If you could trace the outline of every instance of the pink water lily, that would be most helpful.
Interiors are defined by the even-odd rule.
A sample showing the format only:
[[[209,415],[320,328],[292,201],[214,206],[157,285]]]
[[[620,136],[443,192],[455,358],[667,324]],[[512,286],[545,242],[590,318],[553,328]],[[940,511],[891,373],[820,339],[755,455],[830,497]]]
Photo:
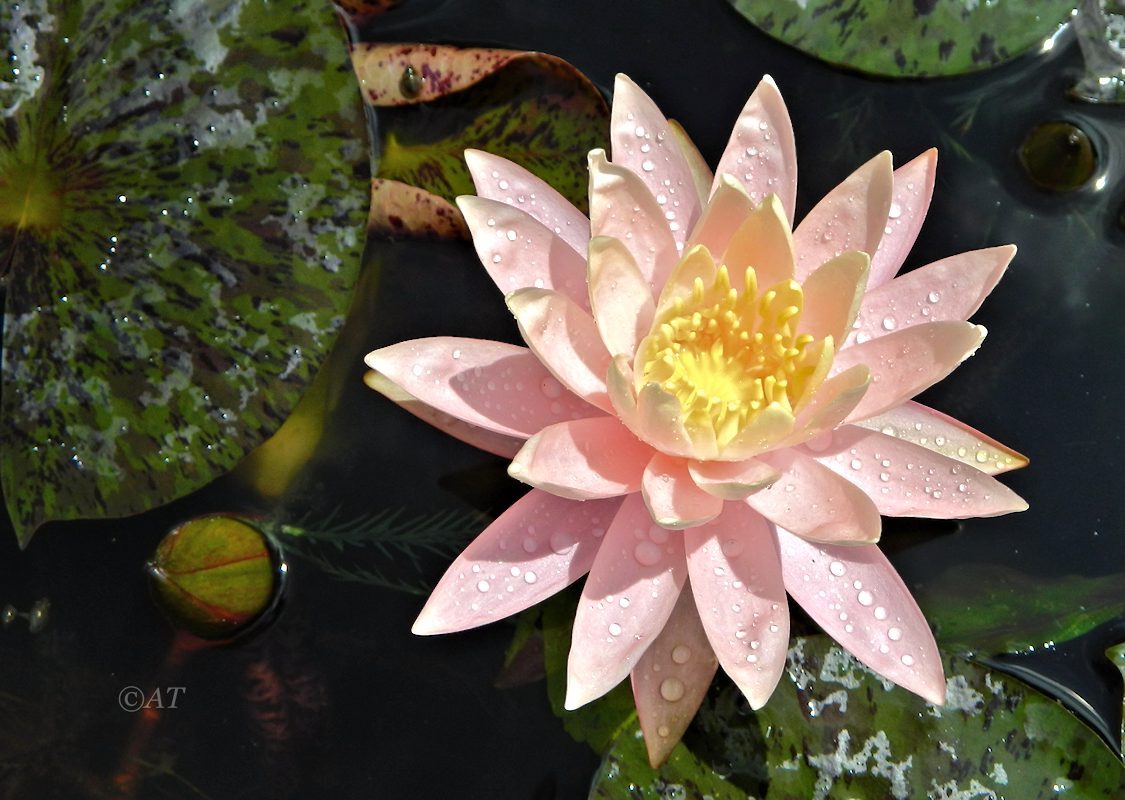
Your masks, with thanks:
[[[937,154],[931,150],[895,171],[886,151],[859,167],[792,229],[796,179],[794,140],[788,113],[773,80],[763,79],[740,114],[714,177],[691,142],[632,81],[617,76],[611,118],[612,162],[601,149],[589,153],[589,220],[550,187],[514,163],[478,151],[465,154],[479,196],[458,198],[482,263],[503,293],[527,346],[445,337],[404,342],[368,354],[369,383],[411,411],[470,443],[513,459],[508,472],[534,488],[486,529],[448,569],[413,627],[419,635],[451,632],[484,624],[527,608],[589,573],[574,623],[566,705],[573,709],[601,696],[630,674],[640,722],[654,765],[666,757],[690,721],[720,665],[756,709],[766,703],[783,672],[789,640],[787,593],[838,642],[879,674],[937,704],[945,697],[942,665],[931,631],[901,579],[878,549],[882,515],[951,518],[996,515],[1026,509],[1026,503],[991,475],[1026,464],[1026,459],[957,421],[911,400],[977,350],[985,330],[966,321],[995,285],[1016,250],[1009,245],[955,255],[895,278],[927,214]]]

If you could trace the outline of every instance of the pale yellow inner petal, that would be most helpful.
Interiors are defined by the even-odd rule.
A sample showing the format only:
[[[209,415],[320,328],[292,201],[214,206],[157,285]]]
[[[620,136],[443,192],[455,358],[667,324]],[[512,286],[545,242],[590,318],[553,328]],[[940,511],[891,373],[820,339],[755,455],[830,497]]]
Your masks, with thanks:
[[[830,335],[819,340],[798,330],[805,297],[799,284],[786,279],[759,291],[754,267],[747,267],[743,291],[733,289],[726,265],[716,269],[711,285],[695,277],[690,296],[677,297],[659,313],[648,336],[641,342],[636,359],[636,382],[638,387],[654,383],[679,401],[688,435],[709,428],[720,450],[749,426],[771,405],[792,416],[795,407],[825,378],[821,362],[834,351]]]

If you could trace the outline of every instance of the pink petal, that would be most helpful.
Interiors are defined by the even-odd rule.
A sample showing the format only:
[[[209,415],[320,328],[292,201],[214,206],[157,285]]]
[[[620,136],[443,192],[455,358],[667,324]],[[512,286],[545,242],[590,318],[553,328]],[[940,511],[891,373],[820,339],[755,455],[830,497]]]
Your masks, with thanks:
[[[622,502],[620,498],[579,503],[533,489],[513,505],[478,536],[452,564],[434,590],[414,625],[413,632],[420,635],[445,633],[472,628],[512,615],[549,597],[584,575],[590,568],[606,530]]]
[[[915,242],[928,210],[933,192],[937,158],[937,148],[931,148],[903,166],[894,171],[891,203],[882,239],[872,257],[871,274],[868,282],[871,287],[881,286],[893,278],[898,272]]]
[[[611,355],[623,354],[631,358],[635,355],[638,344],[651,328],[655,308],[651,290],[625,245],[618,238],[598,237],[591,240],[589,250],[589,290],[592,310],[603,342]]]
[[[794,427],[794,433],[784,441],[786,445],[799,444],[838,427],[860,402],[870,383],[870,372],[865,365],[856,365],[824,381],[807,404],[798,405],[799,411]]]
[[[369,353],[364,362],[426,405],[478,427],[508,436],[524,439],[555,422],[603,415],[600,410],[567,391],[528,349],[500,342],[449,337],[436,337],[398,343]]]
[[[609,236],[621,240],[630,251],[637,265],[656,297],[679,258],[677,244],[664,217],[664,212],[641,179],[631,171],[606,161],[604,150],[593,150],[589,155],[591,223],[591,236]]]
[[[877,416],[868,418],[857,425],[908,441],[969,465],[987,474],[993,475],[1026,466],[1028,458],[990,438],[962,422],[918,403],[911,401],[891,409]]]
[[[714,458],[718,450],[713,432],[709,426],[697,426],[690,434],[684,426],[682,408],[678,399],[654,383],[648,383],[641,388],[636,397],[635,411],[631,413],[615,400],[615,405],[625,422],[640,438],[659,450],[671,455],[699,459]]]
[[[748,497],[745,502],[769,520],[805,538],[817,541],[854,543],[878,541],[881,530],[881,519],[871,499],[856,487],[813,459],[794,450],[780,450],[765,455],[760,458],[780,472],[782,476],[769,487]]]
[[[744,505],[731,503],[727,506],[722,516],[708,525],[690,529],[684,533],[690,582],[703,627],[722,668],[738,686],[754,710],[761,708],[770,697],[783,671],[788,648],[789,618],[778,545],[772,526]]]
[[[764,462],[754,459],[738,462],[714,461],[691,461],[688,466],[689,473],[695,484],[708,493],[725,500],[741,500],[775,482],[781,476],[774,468]]]
[[[717,273],[717,266],[712,253],[704,246],[692,246],[676,264],[660,293],[656,308],[656,316],[663,318],[665,313],[671,309],[677,298],[686,300],[692,297],[696,280],[701,281],[704,287],[710,287],[715,281]]]
[[[731,238],[721,260],[730,270],[731,286],[741,292],[745,285],[744,275],[747,267],[755,269],[757,287],[761,292],[781,281],[791,280],[794,276],[794,244],[788,222],[785,218],[785,211],[776,195],[769,195],[749,214]]]
[[[1014,245],[1009,245],[959,254],[914,270],[868,292],[863,301],[855,329],[850,333],[849,342],[864,341],[881,336],[894,329],[900,329],[927,322],[946,320],[966,321],[978,308],[999,280],[1017,250]]]
[[[696,245],[704,245],[714,257],[720,257],[725,251],[731,238],[756,207],[754,202],[750,199],[741,183],[730,175],[720,174],[715,181],[715,190],[706,206],[685,247],[685,251]]]
[[[490,453],[510,459],[523,447],[523,439],[503,435],[471,425],[457,418],[431,407],[411,396],[383,375],[370,369],[364,376],[364,381],[367,386],[382,394],[415,416],[459,440]]]
[[[642,443],[615,418],[606,416],[559,423],[546,428],[530,438],[509,467],[509,474],[516,479],[559,496],[579,500],[612,497],[639,491],[642,474],[653,453],[650,447]]]
[[[709,166],[693,142],[679,123],[669,118],[668,123],[670,133],[683,154],[691,173],[701,209],[706,205],[714,177]]]
[[[656,768],[666,760],[688,727],[707,692],[717,669],[718,663],[701,623],[690,588],[685,585],[664,628],[640,658],[631,673],[632,685],[639,722],[643,732],[651,766]]]
[[[765,76],[747,102],[736,122],[730,138],[716,170],[716,182],[711,190],[714,194],[722,174],[730,174],[742,183],[754,203],[760,203],[770,194],[777,194],[781,200],[788,220],[793,222],[797,180],[797,161],[792,126],[783,99],[771,77]]]
[[[945,689],[942,662],[928,624],[903,582],[876,545],[849,546],[814,544],[779,528],[777,532],[780,544],[785,586],[789,593],[819,625],[841,645],[882,676],[936,704],[944,702]]]
[[[797,257],[796,274],[801,281],[824,262],[847,251],[858,250],[870,254],[876,252],[887,222],[892,193],[893,179],[891,155],[886,150],[865,163],[822,199],[802,221],[793,233]]]
[[[611,118],[612,159],[614,163],[627,168],[640,177],[658,203],[671,218],[665,216],[677,244],[682,247],[686,238],[699,216],[701,205],[693,173],[664,116],[650,97],[625,75],[617,74],[615,82]]]
[[[1028,505],[1010,489],[984,473],[962,463],[903,440],[855,426],[846,426],[832,433],[831,444],[815,454],[817,460],[863,490],[872,498],[881,514],[892,516],[908,516],[947,519],[994,516],[1028,509]]]
[[[575,618],[568,668],[566,709],[573,710],[605,694],[626,676],[669,619],[686,578],[682,537],[654,525],[639,495],[628,495],[608,530],[585,585]]]
[[[683,459],[656,453],[644,470],[641,485],[642,496],[656,524],[668,528],[680,529],[701,524],[715,518],[722,510],[724,502],[721,498],[698,487],[688,471],[688,462]]]
[[[479,196],[510,205],[527,213],[558,236],[580,255],[584,255],[590,236],[589,220],[565,198],[551,186],[523,168],[501,157],[477,150],[465,150],[464,157]]]
[[[938,382],[976,351],[985,336],[985,328],[967,322],[943,321],[913,326],[864,343],[844,348],[836,355],[832,373],[837,374],[857,364],[864,364],[870,369],[872,380],[862,400],[846,420],[852,422],[874,416],[902,403]]]
[[[506,298],[508,307],[516,318],[522,336],[534,353],[560,382],[571,391],[588,402],[611,413],[612,407],[606,393],[605,377],[611,360],[592,317],[567,297],[551,290],[531,288],[515,291]]]
[[[586,269],[585,258],[564,241],[521,210],[500,202],[480,197],[462,196],[457,201],[471,232],[474,246],[483,266],[504,294],[523,288],[532,287],[555,289],[564,293],[581,307],[589,309],[585,277]]]
[[[837,348],[843,342],[849,332],[859,310],[866,286],[869,261],[866,252],[850,251],[827,261],[813,272],[801,285],[806,299],[799,330],[818,339],[831,336]]]

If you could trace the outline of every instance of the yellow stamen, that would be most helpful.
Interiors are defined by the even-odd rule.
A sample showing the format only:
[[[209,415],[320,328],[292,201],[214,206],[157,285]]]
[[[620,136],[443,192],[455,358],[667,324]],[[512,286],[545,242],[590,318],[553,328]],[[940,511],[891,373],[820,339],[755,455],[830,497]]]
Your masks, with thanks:
[[[790,415],[808,390],[825,344],[831,350],[829,339],[816,346],[812,336],[798,332],[804,299],[801,286],[793,280],[781,281],[759,293],[754,268],[747,268],[742,292],[732,288],[727,266],[719,266],[709,287],[697,276],[692,283],[690,295],[676,297],[655,320],[651,331],[639,347],[636,367],[638,387],[654,382],[679,400],[687,432],[709,427],[720,449],[730,442],[767,407],[775,404]]]

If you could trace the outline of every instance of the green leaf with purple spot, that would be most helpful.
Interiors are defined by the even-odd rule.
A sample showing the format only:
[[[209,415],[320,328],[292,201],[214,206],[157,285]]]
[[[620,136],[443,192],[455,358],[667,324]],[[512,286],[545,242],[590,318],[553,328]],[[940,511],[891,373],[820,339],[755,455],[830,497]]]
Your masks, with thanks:
[[[742,16],[769,35],[824,61],[873,74],[892,77],[927,77],[957,75],[993,67],[1039,46],[1055,34],[1068,19],[1076,3],[1070,0],[856,0],[728,0]]]
[[[139,0],[25,0],[0,6],[0,34],[11,54],[0,71],[0,265],[6,274],[0,472],[7,504],[22,544],[47,520],[132,514],[183,495],[221,475],[273,432],[293,407],[336,336],[359,268],[369,192],[369,159],[362,107],[340,25],[325,1],[207,0],[152,3]]]

